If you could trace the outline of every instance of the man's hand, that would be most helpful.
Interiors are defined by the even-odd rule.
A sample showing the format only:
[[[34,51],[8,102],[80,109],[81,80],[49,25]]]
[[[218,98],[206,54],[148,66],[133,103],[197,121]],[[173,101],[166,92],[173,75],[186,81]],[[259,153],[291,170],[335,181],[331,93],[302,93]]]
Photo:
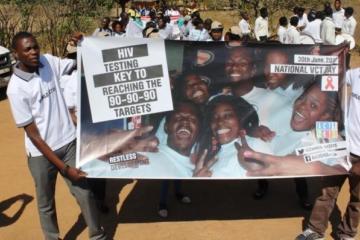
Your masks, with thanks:
[[[238,153],[238,159],[239,163],[245,170],[250,171],[255,171],[264,168],[264,166],[263,162],[249,158],[245,157],[244,153],[246,152],[244,151],[251,151],[253,150],[249,147],[244,134],[240,134],[240,138],[242,146],[237,142],[234,143]]]
[[[85,178],[87,175],[87,174],[79,169],[71,167],[68,167],[66,171],[65,177],[67,177],[71,180],[75,182],[80,180],[81,179]]]
[[[86,136],[88,143],[83,145],[85,146],[81,149],[83,158],[84,160],[88,159],[91,160],[96,159],[103,158],[107,156],[115,154],[119,154],[127,152],[134,152],[136,149],[152,151],[156,151],[157,149],[156,140],[150,137],[145,139],[136,139],[143,136],[152,131],[153,127],[151,126],[147,126],[128,131],[115,129],[106,134],[102,135],[92,135]],[[133,151],[129,151],[129,147],[133,147]]]
[[[138,139],[140,140],[135,139],[128,144],[127,149],[125,152],[158,152],[159,148],[158,150],[159,141],[157,137],[155,136],[150,136],[143,139]]]

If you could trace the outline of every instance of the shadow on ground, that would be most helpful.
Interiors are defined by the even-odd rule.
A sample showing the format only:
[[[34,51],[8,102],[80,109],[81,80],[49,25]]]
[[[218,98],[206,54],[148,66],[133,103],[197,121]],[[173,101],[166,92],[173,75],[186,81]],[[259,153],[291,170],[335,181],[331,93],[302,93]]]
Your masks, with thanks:
[[[24,211],[26,207],[33,199],[33,197],[27,194],[20,194],[18,195],[2,201],[0,203],[0,227],[5,227],[10,225],[14,223],[20,218]],[[15,204],[18,202],[22,203],[21,204],[20,207],[16,210],[14,214],[6,214],[5,212],[9,209]]]
[[[183,181],[183,191],[191,197],[192,203],[189,205],[182,204],[177,201],[174,194],[170,194],[168,199],[169,217],[165,219],[160,218],[157,214],[161,181],[157,180],[139,180],[128,196],[118,212],[116,208],[119,202],[119,194],[121,190],[130,181],[126,180],[109,180],[107,188],[107,202],[110,208],[110,212],[103,216],[103,220],[105,228],[110,237],[115,235],[118,224],[129,223],[139,223],[162,222],[218,220],[264,219],[284,218],[295,217],[304,217],[303,225],[307,223],[310,212],[305,210],[300,207],[295,190],[295,185],[293,179],[275,179],[270,181],[269,192],[262,200],[254,200],[252,196],[257,186],[256,180],[230,181],[208,181],[204,180],[198,181]],[[320,178],[309,178],[308,182],[311,201],[320,193]],[[330,220],[333,226],[337,226],[340,220],[340,211],[336,207]],[[169,193],[173,193],[172,188]]]

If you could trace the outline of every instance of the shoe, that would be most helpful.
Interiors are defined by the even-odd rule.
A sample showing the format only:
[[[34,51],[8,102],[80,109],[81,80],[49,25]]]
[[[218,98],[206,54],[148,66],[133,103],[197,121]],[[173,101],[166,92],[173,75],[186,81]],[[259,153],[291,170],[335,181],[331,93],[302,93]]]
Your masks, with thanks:
[[[302,233],[295,238],[295,240],[325,240],[325,238],[321,235],[314,231],[308,228],[309,229],[307,229]]]
[[[163,218],[167,218],[168,216],[168,210],[165,208],[161,209],[159,209],[158,214],[159,216]]]
[[[310,201],[306,198],[301,199],[299,201],[300,205],[303,209],[308,211],[312,210],[313,206],[313,204],[309,202]]]
[[[179,195],[176,195],[177,200],[182,203],[185,204],[190,204],[191,202],[191,198],[189,196],[181,194],[177,194]]]

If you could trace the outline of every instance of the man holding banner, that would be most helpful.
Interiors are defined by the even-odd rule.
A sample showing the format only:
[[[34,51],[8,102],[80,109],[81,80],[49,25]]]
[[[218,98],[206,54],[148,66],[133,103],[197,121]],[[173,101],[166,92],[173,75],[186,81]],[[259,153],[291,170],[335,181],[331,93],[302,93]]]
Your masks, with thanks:
[[[94,197],[90,191],[85,177],[87,173],[75,168],[76,143],[75,138],[75,129],[60,88],[60,79],[62,75],[70,73],[76,63],[69,59],[62,59],[49,55],[40,55],[40,48],[34,36],[27,32],[19,32],[14,36],[12,44],[17,62],[7,92],[12,112],[17,126],[25,129],[25,142],[28,158],[29,168],[35,183],[38,210],[42,229],[45,239],[59,240],[59,230],[55,205],[55,187],[56,179],[58,172],[62,175],[71,192],[75,197],[80,206],[85,220],[89,229],[89,239],[96,240],[107,239],[101,227]]]
[[[338,232],[334,233],[340,240],[355,240],[360,219],[360,145],[359,134],[358,132],[360,128],[359,122],[360,118],[360,68],[348,70],[346,77],[347,82],[351,87],[352,91],[348,113],[348,136],[350,144],[350,158],[353,165],[348,176],[348,179],[350,187],[350,199],[348,204],[342,221],[338,227]],[[327,228],[329,218],[335,205],[337,197],[346,178],[345,176],[332,176],[323,179],[323,186],[322,195],[317,198],[309,220],[308,228],[295,239],[298,240],[317,240],[324,239],[324,234]]]

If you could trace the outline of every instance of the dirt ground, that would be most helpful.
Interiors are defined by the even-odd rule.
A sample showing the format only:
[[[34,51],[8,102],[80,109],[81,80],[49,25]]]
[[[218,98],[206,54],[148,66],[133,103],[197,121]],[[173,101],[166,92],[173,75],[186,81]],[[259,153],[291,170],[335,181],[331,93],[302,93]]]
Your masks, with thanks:
[[[268,196],[261,200],[252,200],[252,194],[256,186],[256,182],[252,180],[240,181],[186,181],[183,187],[185,192],[191,196],[193,204],[187,205],[178,204],[172,195],[169,200],[169,218],[165,220],[161,219],[157,216],[157,206],[159,198],[160,186],[160,181],[108,180],[107,191],[107,202],[110,207],[110,212],[102,217],[102,221],[108,234],[115,239],[126,240],[170,240],[185,240],[190,239],[203,240],[232,239],[255,240],[261,239],[278,240],[288,240],[293,238],[302,231],[302,226],[310,213],[299,207],[296,196],[294,183],[291,179],[271,180]],[[10,112],[8,100],[4,98],[4,93],[2,90],[0,104],[0,190],[0,239],[8,240],[27,239],[43,239],[38,218],[33,181],[28,170],[24,147],[23,129],[16,129]],[[74,199],[70,194],[63,180],[59,177],[56,194],[56,200],[61,236],[65,239],[87,239],[86,227],[80,215],[80,211]],[[348,198],[348,184],[346,182],[338,199],[338,209],[332,214],[331,223],[336,226],[339,220],[339,213],[344,211]],[[319,178],[308,179],[312,200],[319,192]],[[357,55],[352,62],[352,67],[360,67],[360,59]],[[331,226],[326,234],[330,239]]]

